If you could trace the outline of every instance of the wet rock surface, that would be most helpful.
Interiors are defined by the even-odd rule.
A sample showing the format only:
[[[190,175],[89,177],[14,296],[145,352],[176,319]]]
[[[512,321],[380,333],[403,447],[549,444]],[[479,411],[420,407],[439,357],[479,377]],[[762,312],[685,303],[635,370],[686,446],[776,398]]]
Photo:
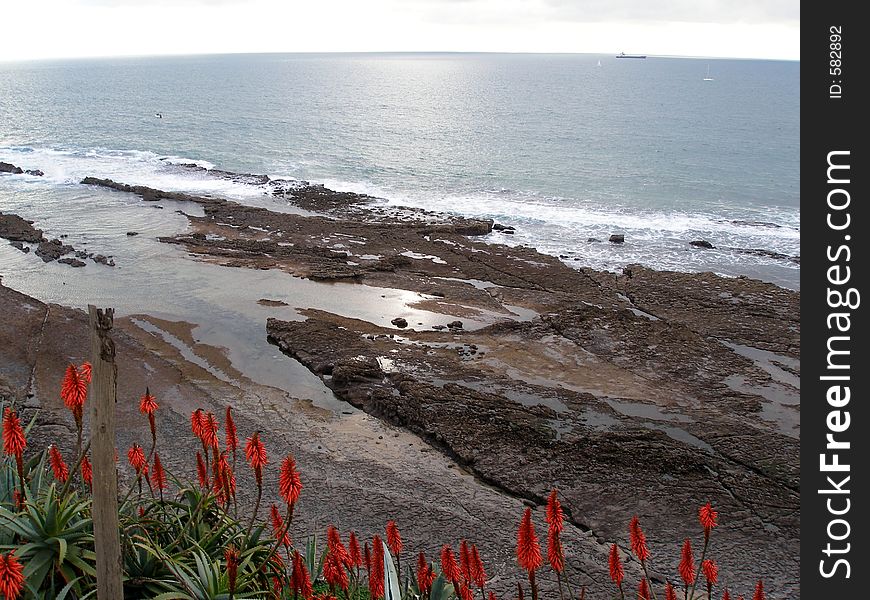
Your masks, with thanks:
[[[373,415],[415,433],[491,485],[514,497],[540,504],[554,484],[564,493],[573,524],[602,544],[583,547],[591,555],[615,541],[624,541],[626,524],[637,513],[646,525],[662,577],[672,577],[683,538],[697,535],[696,507],[710,500],[720,509],[722,526],[716,530],[715,555],[731,584],[748,591],[760,575],[778,597],[798,597],[799,477],[800,294],[752,279],[654,271],[635,265],[618,274],[570,267],[533,249],[487,243],[474,237],[493,231],[493,224],[419,211],[400,211],[372,204],[369,198],[296,182],[274,189],[307,214],[281,213],[219,199],[85,180],[142,196],[146,200],[170,199],[197,202],[205,216],[188,216],[192,232],[160,240],[181,246],[198,259],[241,268],[276,269],[312,279],[353,281],[419,293],[416,307],[445,315],[444,322],[418,332],[411,321],[400,332],[322,312],[302,309],[305,321],[268,320],[269,339],[324,380],[337,396]],[[585,564],[588,573],[607,574]]]
[[[84,251],[78,251],[71,245],[65,244],[59,239],[55,238],[50,240],[45,237],[42,230],[35,228],[32,221],[26,220],[15,214],[0,212],[0,237],[9,240],[11,245],[25,253],[35,250],[34,254],[46,262],[56,261],[75,267],[80,267],[85,265],[80,258],[91,258],[97,263],[101,262],[109,266],[114,266],[114,262],[110,258],[95,256]],[[77,258],[63,258],[71,253],[75,253]],[[60,238],[66,238],[62,234]]]

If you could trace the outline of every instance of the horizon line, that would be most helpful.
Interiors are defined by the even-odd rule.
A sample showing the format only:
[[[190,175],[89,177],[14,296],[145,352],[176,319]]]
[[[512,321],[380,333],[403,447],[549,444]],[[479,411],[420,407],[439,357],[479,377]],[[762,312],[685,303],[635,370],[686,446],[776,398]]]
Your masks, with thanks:
[[[309,51],[264,51],[175,53],[157,54],[132,54],[59,56],[12,59],[0,59],[0,64],[58,61],[66,61],[135,58],[173,58],[219,56],[276,55],[428,55],[442,54],[465,55],[486,55],[577,56],[581,55],[598,56],[616,56],[619,52],[586,51],[582,52],[514,51],[482,50],[384,50],[362,51],[313,50]],[[646,58],[672,58],[718,60],[772,61],[779,62],[800,62],[800,58],[743,57],[712,55],[650,54],[646,53]]]

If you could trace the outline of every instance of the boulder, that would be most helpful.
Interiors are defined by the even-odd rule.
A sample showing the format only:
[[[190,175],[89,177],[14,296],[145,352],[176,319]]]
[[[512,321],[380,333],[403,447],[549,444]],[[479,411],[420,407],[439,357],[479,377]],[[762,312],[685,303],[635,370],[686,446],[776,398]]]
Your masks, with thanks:
[[[57,261],[60,263],[67,264],[73,267],[84,267],[85,263],[83,261],[70,257],[62,258]]]
[[[609,242],[621,244],[625,242],[624,234],[612,234],[609,238]]]
[[[694,240],[690,242],[691,246],[708,249],[713,249],[716,247],[708,241],[704,240]]]
[[[391,322],[392,324],[399,328],[403,328],[407,327],[408,323],[407,320],[401,317],[396,317],[398,318],[394,318]]]
[[[32,170],[27,169],[29,170],[24,170],[24,173],[29,175],[36,176],[44,176],[44,172],[38,169]]]
[[[24,172],[21,168],[9,163],[0,162],[0,172],[15,174],[21,174]]]

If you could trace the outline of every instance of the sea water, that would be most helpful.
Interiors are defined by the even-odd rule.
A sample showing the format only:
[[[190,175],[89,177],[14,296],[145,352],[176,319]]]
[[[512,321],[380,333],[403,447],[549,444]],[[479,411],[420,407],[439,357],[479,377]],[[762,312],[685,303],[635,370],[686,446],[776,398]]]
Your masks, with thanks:
[[[46,172],[44,177],[0,176],[0,211],[13,205],[50,235],[62,233],[45,227],[60,201],[87,211],[100,196],[77,182],[89,175],[164,189],[208,193],[266,206],[282,202],[266,196],[266,189],[179,168],[176,163],[313,181],[335,189],[369,193],[384,203],[418,206],[491,219],[516,228],[516,234],[492,233],[491,241],[532,246],[562,258],[568,265],[615,270],[636,262],[656,268],[751,276],[793,288],[799,288],[799,92],[799,62],[665,58],[621,60],[601,55],[427,54],[267,54],[0,63],[0,161]],[[612,233],[625,234],[625,244],[608,243]],[[715,249],[694,248],[689,242],[704,239]]]

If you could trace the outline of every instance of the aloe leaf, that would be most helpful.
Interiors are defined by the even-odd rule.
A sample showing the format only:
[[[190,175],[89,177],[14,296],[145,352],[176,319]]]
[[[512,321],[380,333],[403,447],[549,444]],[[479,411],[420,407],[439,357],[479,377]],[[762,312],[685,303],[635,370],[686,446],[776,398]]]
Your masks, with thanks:
[[[391,556],[390,551],[386,544],[382,541],[384,552],[385,593],[385,600],[401,600],[401,592],[399,584],[397,572]]]

